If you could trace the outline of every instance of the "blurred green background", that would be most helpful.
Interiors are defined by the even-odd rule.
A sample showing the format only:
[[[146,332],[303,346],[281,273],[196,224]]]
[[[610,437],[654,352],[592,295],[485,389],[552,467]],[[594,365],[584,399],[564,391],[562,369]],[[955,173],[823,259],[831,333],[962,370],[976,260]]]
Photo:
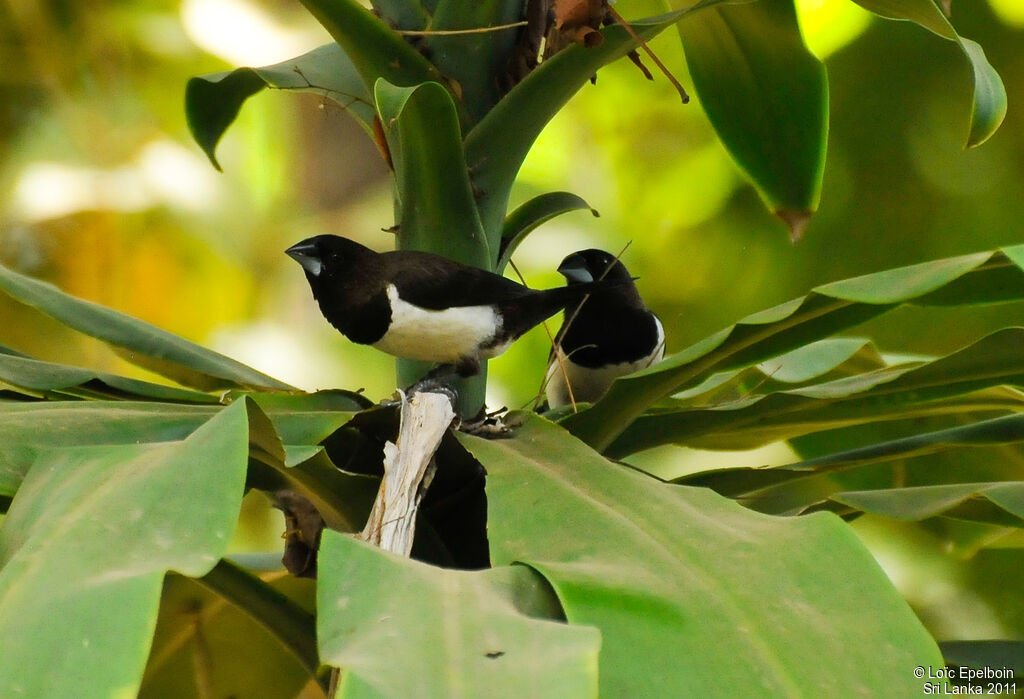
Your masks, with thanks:
[[[249,0],[98,0],[87,4],[48,0],[0,3],[0,204],[0,262],[203,343],[304,389],[363,387],[375,401],[394,390],[393,360],[372,349],[351,345],[322,320],[298,267],[281,252],[300,238],[331,231],[387,250],[393,221],[389,175],[374,146],[336,104],[311,95],[263,93],[248,103],[218,149],[223,174],[216,172],[187,135],[182,96],[188,77],[243,65],[274,64],[330,40],[298,3]],[[647,300],[665,321],[669,351],[677,351],[743,316],[805,293],[816,284],[915,262],[1024,242],[1024,13],[1022,0],[954,1],[952,21],[962,35],[979,41],[1006,84],[1010,107],[1004,126],[981,148],[964,152],[970,95],[968,67],[957,47],[912,24],[876,19],[847,0],[800,0],[801,19],[808,42],[829,68],[832,116],[821,208],[796,246],[732,165],[702,114],[698,99],[685,108],[663,76],[650,83],[626,60],[603,70],[548,127],[522,170],[512,205],[545,191],[568,190],[583,196],[601,215],[571,213],[540,228],[522,246],[515,260],[531,286],[560,284],[554,269],[565,254],[588,246],[620,251]],[[927,530],[865,518],[856,526],[938,638],[1024,637],[1024,593],[992,581],[1017,579],[1020,548],[987,549],[969,561]],[[856,329],[890,352],[946,353],[1024,315],[1020,304],[990,309],[906,310]],[[143,372],[5,297],[0,297],[0,342],[41,358],[143,376]],[[489,406],[523,407],[537,394],[547,354],[547,335],[539,328],[491,365]],[[791,453],[782,445],[750,455],[695,455],[671,447],[639,458],[726,465],[786,461]],[[667,31],[651,45],[685,85],[689,84],[677,36]],[[658,3],[622,0],[615,7],[627,18],[661,13]],[[257,502],[253,520],[267,518]]]

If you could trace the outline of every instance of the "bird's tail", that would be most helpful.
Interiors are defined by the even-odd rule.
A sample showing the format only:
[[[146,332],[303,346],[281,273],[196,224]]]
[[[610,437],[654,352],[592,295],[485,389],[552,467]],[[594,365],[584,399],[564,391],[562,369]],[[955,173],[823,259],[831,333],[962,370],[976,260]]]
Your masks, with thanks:
[[[513,321],[507,327],[522,328],[521,334],[545,320],[561,310],[578,306],[588,295],[618,286],[631,283],[629,279],[621,280],[601,280],[558,287],[541,291],[520,300],[504,313],[507,319]],[[511,315],[519,315],[514,320],[508,317]]]

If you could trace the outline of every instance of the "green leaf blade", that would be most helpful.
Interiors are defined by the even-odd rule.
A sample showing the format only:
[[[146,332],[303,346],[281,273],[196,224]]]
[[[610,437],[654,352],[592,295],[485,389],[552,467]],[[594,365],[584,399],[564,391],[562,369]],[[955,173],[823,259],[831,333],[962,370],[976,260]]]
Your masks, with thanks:
[[[1003,386],[1024,387],[1024,361],[1019,348],[1024,345],[1024,328],[1005,328],[944,357],[860,373],[847,377],[792,389],[774,390],[716,404],[694,406],[687,400],[678,401],[678,409],[662,407],[638,418],[606,451],[614,459],[667,442],[702,448],[753,448],[815,432],[862,424],[982,410],[1014,410],[1024,407],[1024,401],[1017,392],[985,390]],[[796,352],[807,355],[807,347]]]
[[[965,147],[972,148],[982,144],[996,132],[1004,119],[1007,109],[1007,95],[1000,76],[988,61],[981,46],[975,42],[960,36],[933,0],[853,0],[859,5],[883,17],[896,20],[911,21],[945,39],[958,43],[971,67],[972,75],[972,101],[970,125]]]
[[[960,45],[971,65],[973,76],[972,108],[969,132],[966,145],[969,149],[985,142],[998,130],[1006,115],[1008,107],[1006,90],[1001,78],[988,61],[981,46],[972,40],[960,37]]]
[[[87,390],[97,383],[114,398],[147,399],[174,402],[205,403],[218,403],[218,399],[208,394],[119,376],[66,365],[3,354],[0,358],[0,381],[21,388],[45,392],[66,392],[78,389]]]
[[[358,71],[367,90],[371,90],[378,79],[383,78],[396,85],[409,86],[443,79],[436,68],[411,45],[365,8],[353,0],[302,0],[303,4],[327,30],[344,51]]]
[[[857,4],[878,15],[890,19],[914,22],[941,37],[955,41],[957,37],[955,30],[933,0],[852,0]]]
[[[343,668],[342,696],[491,696],[497,687],[508,696],[552,695],[562,697],[592,697],[596,693],[599,634],[592,628],[565,625],[544,617],[560,612],[543,580],[524,565],[473,572],[446,570],[401,558],[335,532],[324,531],[319,559],[318,602],[318,636],[322,660]]]
[[[106,307],[68,295],[52,285],[17,273],[0,265],[0,289],[19,302],[33,307],[73,329],[109,344],[128,360],[187,386],[203,391],[246,387],[255,389],[294,390],[288,385],[227,357],[145,322]]]
[[[514,179],[532,145],[548,122],[577,91],[603,66],[624,56],[638,45],[637,41],[617,23],[601,29],[603,40],[599,45],[586,48],[575,43],[544,61],[510,91],[465,135],[466,160],[473,172],[473,182],[482,193],[480,201],[480,215],[486,231],[500,230],[507,206],[509,193]],[[700,0],[689,7],[660,16],[630,21],[632,28],[640,38],[649,39],[671,26],[682,17],[731,0]]]
[[[127,445],[47,451],[36,460],[4,521],[0,539],[0,693],[10,696],[109,696],[137,692],[155,622],[162,576],[170,568],[192,575],[204,575],[224,553],[238,515],[244,483],[248,449],[248,427],[243,404],[227,408],[185,440],[164,445]]]
[[[862,491],[842,491],[831,496],[832,500],[862,511],[903,520],[918,521],[941,515],[956,518],[1008,526],[1024,527],[1024,483],[990,483],[976,484],[966,483],[962,484],[896,488]],[[995,507],[982,507],[983,503]]]
[[[501,236],[501,250],[496,270],[500,274],[507,265],[518,247],[525,239],[528,234],[544,223],[561,214],[577,210],[589,210],[595,218],[600,214],[579,196],[568,192],[551,192],[536,197],[526,202],[509,214],[505,221]]]
[[[792,0],[762,0],[756,3],[712,8],[683,19],[678,25],[693,82],[701,103],[718,136],[744,174],[751,180],[771,210],[791,223],[794,237],[799,237],[799,225],[818,207],[824,166],[828,125],[828,88],[824,65],[804,46]]]
[[[185,93],[185,110],[188,126],[193,136],[217,170],[222,170],[215,156],[216,146],[225,132],[237,116],[243,103],[250,97],[267,88],[317,93],[332,99],[345,109],[369,132],[374,112],[368,92],[353,64],[337,44],[332,43],[313,50],[301,56],[268,66],[255,68],[245,67],[234,70],[195,77],[187,81]]]
[[[374,96],[393,154],[398,189],[403,195],[398,233],[399,249],[441,253],[456,261],[490,270],[493,265],[489,242],[482,228],[462,148],[461,133],[455,106],[447,90],[436,82],[428,82],[412,87],[400,87],[381,79],[374,86]]]
[[[874,473],[876,464],[885,467],[877,472],[881,479],[862,483],[866,487],[887,488],[893,481],[893,465],[901,465],[901,471],[905,470],[907,461],[926,456],[944,455],[961,453],[968,456],[974,450],[996,447],[1018,446],[1024,442],[1024,415],[1012,414],[948,427],[875,442],[826,454],[792,464],[768,469],[720,469],[678,478],[676,482],[712,488],[731,497],[742,499],[746,505],[759,511],[783,514],[797,514],[831,499],[835,493],[856,489],[844,484],[847,476],[855,483],[858,475]],[[923,485],[963,485],[955,469],[928,469],[924,478],[917,481]],[[972,467],[969,471],[976,476],[988,471],[991,478],[1018,479],[1019,450],[1016,462],[1010,461],[1004,469],[998,463],[988,467]],[[1007,452],[1000,452],[1000,458],[1005,460]],[[842,474],[843,479],[837,480],[834,474]]]
[[[515,26],[496,31],[482,31],[470,34],[425,36],[424,43],[427,51],[443,74],[459,86],[457,93],[465,106],[471,124],[478,122],[501,97],[501,79],[507,70],[516,42],[517,32]],[[430,28],[434,31],[471,30],[512,24],[520,20],[525,5],[519,0],[489,0],[467,3],[457,0],[439,0],[432,15]]]
[[[831,514],[791,520],[757,516],[704,490],[675,488],[607,461],[545,420],[527,415],[512,438],[492,441],[461,435],[459,439],[488,469],[489,540],[495,564],[521,560],[542,572],[553,585],[571,623],[593,624],[602,631],[601,693],[616,696],[741,695],[910,694],[920,689],[905,667],[936,662],[938,652],[931,639],[852,532]],[[866,670],[839,678],[834,668],[853,666]],[[878,656],[879,644],[896,651],[900,658]]]
[[[806,296],[753,315],[650,368],[615,380],[606,395],[587,409],[562,420],[564,426],[593,447],[604,450],[650,406],[672,393],[697,385],[713,373],[750,366],[827,337],[889,311],[900,304],[931,305],[965,305],[1011,301],[1024,298],[1024,270],[1019,266],[1020,252],[1012,248],[1008,252],[988,252],[928,262],[823,285]]]

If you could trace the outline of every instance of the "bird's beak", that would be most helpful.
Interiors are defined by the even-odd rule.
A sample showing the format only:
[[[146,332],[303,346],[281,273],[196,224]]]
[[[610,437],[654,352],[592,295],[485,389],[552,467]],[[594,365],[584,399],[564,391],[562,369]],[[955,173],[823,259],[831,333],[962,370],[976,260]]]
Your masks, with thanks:
[[[585,283],[595,281],[592,273],[587,269],[582,260],[576,260],[571,256],[558,267],[557,271],[565,277],[569,283]]]
[[[312,276],[318,276],[322,269],[322,263],[318,257],[315,244],[308,240],[304,240],[288,248],[285,253],[291,257],[297,262]]]

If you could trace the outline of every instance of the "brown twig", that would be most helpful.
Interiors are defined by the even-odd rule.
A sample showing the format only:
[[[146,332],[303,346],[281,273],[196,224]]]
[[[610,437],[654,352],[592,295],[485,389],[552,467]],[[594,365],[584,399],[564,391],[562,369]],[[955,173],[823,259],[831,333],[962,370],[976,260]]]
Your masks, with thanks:
[[[683,87],[674,76],[649,47],[644,39],[642,39],[621,15],[609,4],[608,9],[611,16],[638,42],[640,47],[651,59],[663,73],[670,82],[677,90],[684,104],[688,103],[690,98]]]

